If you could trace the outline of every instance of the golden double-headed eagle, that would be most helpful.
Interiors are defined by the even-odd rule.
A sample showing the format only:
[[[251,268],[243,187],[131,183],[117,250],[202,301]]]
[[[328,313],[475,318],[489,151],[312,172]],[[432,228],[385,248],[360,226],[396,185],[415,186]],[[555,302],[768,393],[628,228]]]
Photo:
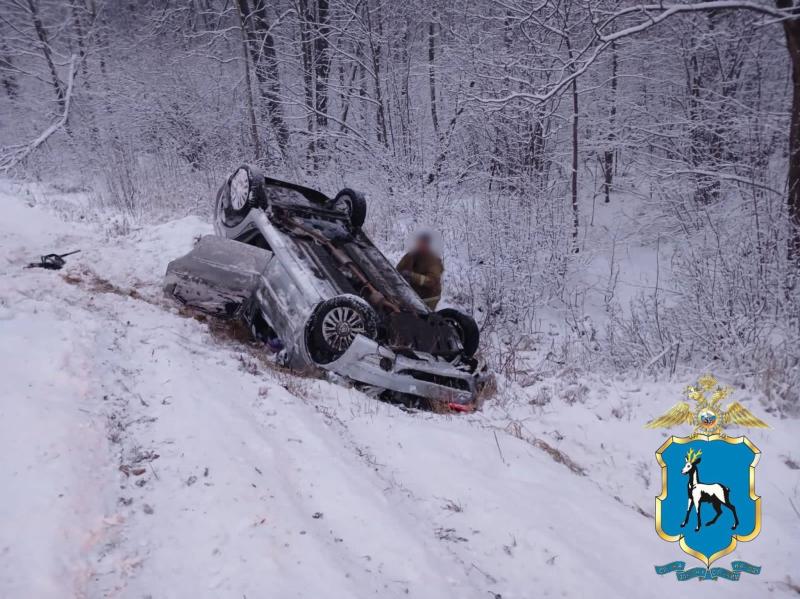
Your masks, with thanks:
[[[687,387],[685,391],[687,399],[697,402],[697,407],[693,410],[689,402],[680,402],[663,414],[647,423],[645,428],[667,428],[685,424],[694,425],[694,434],[720,434],[725,426],[734,425],[757,428],[769,428],[767,424],[754,415],[740,403],[735,401],[728,405],[726,409],[722,409],[721,402],[730,395],[733,390],[729,387],[722,387],[712,375],[705,375],[698,380],[696,385]]]

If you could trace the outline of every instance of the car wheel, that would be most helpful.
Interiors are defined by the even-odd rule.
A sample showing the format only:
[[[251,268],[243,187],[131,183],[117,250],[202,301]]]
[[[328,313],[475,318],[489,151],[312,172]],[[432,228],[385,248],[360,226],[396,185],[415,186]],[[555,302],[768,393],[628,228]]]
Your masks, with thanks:
[[[344,295],[327,300],[317,306],[308,322],[306,329],[306,344],[311,357],[317,364],[324,364],[334,361],[346,352],[358,334],[374,339],[377,335],[377,316],[369,304],[357,297]]]
[[[226,227],[235,227],[241,223],[253,207],[259,206],[266,207],[266,197],[264,193],[264,177],[258,168],[247,165],[243,165],[233,173],[218,191],[215,204],[215,221]]]
[[[457,310],[449,308],[445,308],[436,312],[443,318],[451,324],[455,329],[461,341],[464,353],[469,357],[473,356],[476,352],[479,345],[480,333],[476,322],[472,317]]]
[[[366,216],[366,201],[363,194],[348,188],[345,188],[338,193],[332,202],[332,207],[337,210],[346,214],[351,224],[355,228],[359,228],[364,224]]]

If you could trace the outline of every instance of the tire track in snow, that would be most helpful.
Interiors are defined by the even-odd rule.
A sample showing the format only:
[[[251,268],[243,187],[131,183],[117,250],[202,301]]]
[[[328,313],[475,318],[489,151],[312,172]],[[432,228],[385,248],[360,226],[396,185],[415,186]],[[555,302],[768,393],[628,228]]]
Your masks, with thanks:
[[[220,545],[199,557],[210,577],[196,580],[196,593],[248,590],[257,595],[267,582],[262,574],[240,566],[254,560],[271,573],[270,586],[283,571],[293,572],[282,581],[287,593],[301,589],[326,592],[333,586],[349,594],[362,594],[366,588],[391,597],[431,586],[430,581],[443,578],[436,571],[458,571],[461,567],[449,560],[408,515],[407,507],[396,507],[397,496],[385,491],[386,484],[315,410],[284,390],[278,383],[241,372],[229,348],[206,352],[209,337],[204,326],[162,311],[146,303],[111,293],[94,295],[92,316],[98,323],[98,385],[110,407],[108,419],[119,431],[122,463],[140,451],[160,453],[152,471],[130,479],[121,474],[118,520],[122,522],[118,544],[103,556],[99,565],[96,591],[105,595],[133,596],[170,588],[169,579],[185,581],[192,566],[180,563],[179,547],[187,548],[187,542],[175,533],[154,532],[174,525],[173,517],[183,521],[176,528],[192,529],[193,547]],[[453,581],[442,580],[440,593],[468,596],[474,592]],[[233,521],[238,535],[249,537],[243,544],[218,524]],[[238,507],[244,505],[253,514],[244,526]],[[308,579],[308,570],[321,574],[319,582]],[[234,565],[217,557],[232,552]],[[200,375],[202,386],[190,383],[201,372],[214,377]],[[203,452],[209,444],[217,449]]]

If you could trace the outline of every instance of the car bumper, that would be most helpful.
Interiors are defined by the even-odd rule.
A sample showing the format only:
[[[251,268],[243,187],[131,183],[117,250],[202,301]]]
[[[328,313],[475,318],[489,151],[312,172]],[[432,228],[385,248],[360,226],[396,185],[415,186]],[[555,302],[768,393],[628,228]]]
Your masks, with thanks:
[[[336,360],[323,366],[328,370],[358,382],[389,390],[442,402],[457,410],[467,410],[476,407],[482,391],[490,378],[486,365],[481,361],[472,366],[462,365],[458,366],[443,359],[426,354],[416,353],[414,358],[399,354],[359,334],[344,354]]]

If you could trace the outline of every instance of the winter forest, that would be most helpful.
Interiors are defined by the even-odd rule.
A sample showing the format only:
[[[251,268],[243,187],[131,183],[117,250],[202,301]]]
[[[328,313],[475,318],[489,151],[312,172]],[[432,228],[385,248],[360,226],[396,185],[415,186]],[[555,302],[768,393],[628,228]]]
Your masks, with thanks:
[[[511,376],[570,365],[667,374],[684,365],[716,365],[753,383],[776,408],[791,409],[800,356],[800,298],[795,284],[799,159],[789,160],[794,68],[800,74],[800,25],[793,20],[791,3],[718,1],[647,5],[635,2],[529,1],[432,2],[205,0],[186,2],[104,2],[100,0],[4,0],[0,24],[2,169],[6,172],[88,191],[95,206],[114,210],[123,226],[192,212],[207,215],[215,189],[235,164],[252,161],[271,173],[333,191],[346,184],[364,190],[370,200],[369,230],[387,251],[402,248],[407,232],[423,226],[439,231],[448,261],[447,285],[452,301],[475,312],[497,367]],[[525,349],[544,345],[541,364],[524,363]],[[637,287],[636,268],[659,273]],[[559,328],[557,337],[542,329],[543,320]]]

